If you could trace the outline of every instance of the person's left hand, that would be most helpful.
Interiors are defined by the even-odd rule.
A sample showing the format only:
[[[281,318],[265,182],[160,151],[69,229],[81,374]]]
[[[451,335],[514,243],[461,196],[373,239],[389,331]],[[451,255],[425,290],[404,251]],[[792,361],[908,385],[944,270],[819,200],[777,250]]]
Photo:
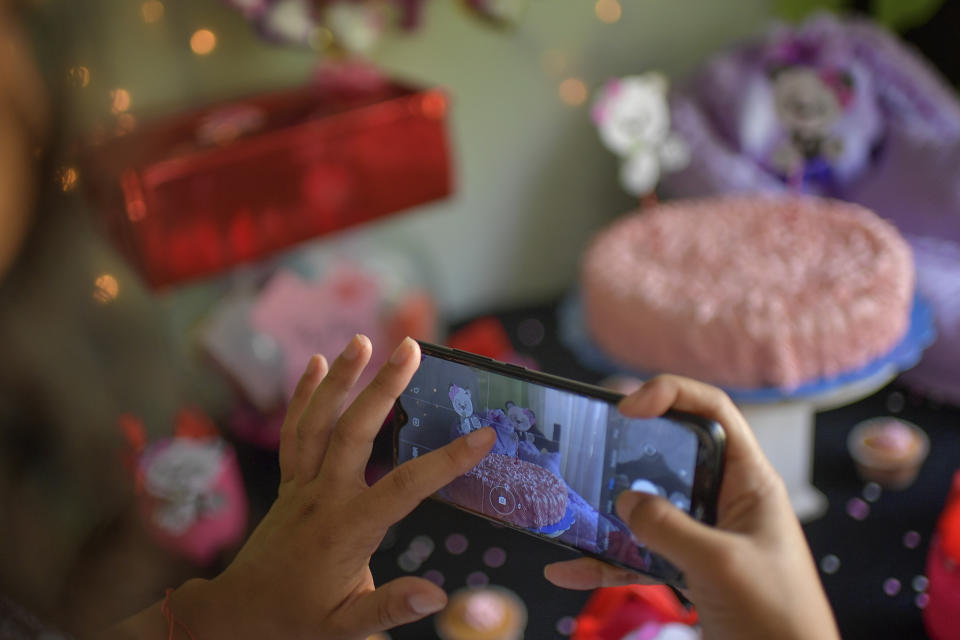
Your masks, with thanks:
[[[341,416],[341,408],[371,355],[371,344],[367,338],[357,335],[328,370],[322,356],[313,356],[294,394],[283,428],[280,452],[281,480],[278,498],[237,557],[222,575],[211,581],[191,581],[172,594],[171,611],[188,626],[195,637],[268,638],[364,638],[376,632],[417,620],[444,608],[448,599],[441,589],[423,578],[402,577],[376,588],[368,563],[389,527],[412,511],[421,501],[479,463],[494,445],[493,429],[482,428],[444,447],[401,465],[372,486],[365,484],[364,472],[377,432],[420,363],[419,346],[407,337],[378,374]]]

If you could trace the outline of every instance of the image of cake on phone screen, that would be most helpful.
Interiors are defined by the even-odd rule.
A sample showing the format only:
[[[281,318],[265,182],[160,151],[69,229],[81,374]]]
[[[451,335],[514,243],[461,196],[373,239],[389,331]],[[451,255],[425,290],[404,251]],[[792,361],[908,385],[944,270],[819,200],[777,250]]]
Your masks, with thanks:
[[[457,505],[628,566],[664,577],[673,576],[676,570],[645,551],[614,512],[614,502],[621,491],[630,489],[662,495],[683,510],[689,510],[697,459],[697,436],[663,419],[632,419],[622,416],[614,406],[602,400],[498,374],[424,354],[420,368],[398,401],[405,420],[396,437],[398,464],[441,447],[461,435],[486,426],[495,428],[497,439],[490,453],[476,468],[447,485],[437,496]]]

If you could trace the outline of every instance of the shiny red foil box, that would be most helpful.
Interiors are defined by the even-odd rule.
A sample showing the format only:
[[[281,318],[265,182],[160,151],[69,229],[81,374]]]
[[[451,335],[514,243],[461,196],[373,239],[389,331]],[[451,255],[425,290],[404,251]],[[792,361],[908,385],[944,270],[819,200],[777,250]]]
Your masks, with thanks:
[[[143,125],[135,131],[89,147],[85,159],[85,175],[111,238],[155,289],[257,259],[304,240],[353,226],[449,195],[452,189],[451,162],[446,129],[447,97],[440,91],[414,89],[391,81],[362,89],[316,86],[264,95],[211,107]]]

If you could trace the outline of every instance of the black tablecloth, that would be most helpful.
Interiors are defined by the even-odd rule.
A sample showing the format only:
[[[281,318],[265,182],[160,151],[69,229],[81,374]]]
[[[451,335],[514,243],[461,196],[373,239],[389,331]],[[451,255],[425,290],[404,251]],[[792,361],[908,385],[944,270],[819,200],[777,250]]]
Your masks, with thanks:
[[[804,527],[844,639],[925,638],[920,609],[927,544],[945,500],[953,471],[960,466],[960,408],[938,405],[894,383],[854,405],[817,415],[813,482],[830,500],[826,515]],[[542,568],[548,562],[575,557],[573,553],[429,500],[393,529],[371,561],[378,584],[409,573],[400,566],[399,557],[417,536],[427,536],[435,549],[414,574],[431,573],[449,592],[481,580],[508,587],[522,598],[530,611],[526,637],[536,639],[562,637],[561,631],[582,608],[590,594],[559,590],[543,579]],[[898,415],[925,428],[931,440],[931,453],[914,486],[904,491],[874,493],[857,476],[845,446],[846,435],[858,421],[881,415]],[[498,314],[518,350],[535,358],[543,371],[594,383],[601,376],[579,365],[556,337],[555,305],[549,304]],[[276,474],[267,454],[243,448],[240,455],[254,504],[263,510],[275,494]],[[394,639],[435,637],[431,619],[392,631]],[[493,547],[506,553],[506,562],[495,569],[484,563],[484,553]],[[458,555],[448,551],[444,542],[455,533],[466,537],[467,549]]]

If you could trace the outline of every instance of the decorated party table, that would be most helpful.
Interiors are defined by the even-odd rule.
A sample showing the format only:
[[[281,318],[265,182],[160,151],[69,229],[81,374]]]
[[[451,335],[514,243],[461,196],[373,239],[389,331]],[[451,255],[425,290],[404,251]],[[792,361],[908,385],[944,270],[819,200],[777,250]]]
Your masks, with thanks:
[[[806,523],[804,529],[845,639],[924,638],[921,610],[926,604],[925,562],[931,535],[945,500],[960,449],[960,408],[937,404],[887,380],[895,374],[888,369],[803,401],[803,415],[809,419],[809,466],[803,473],[805,485],[825,496],[819,506],[822,516]],[[371,563],[378,584],[403,575],[426,575],[451,593],[470,585],[500,585],[519,595],[529,614],[525,638],[567,637],[590,594],[560,590],[543,579],[542,568],[547,563],[571,557],[575,554],[429,500],[390,531]],[[880,415],[895,415],[924,427],[931,441],[930,454],[915,483],[904,491],[886,491],[859,478],[846,448],[846,438],[857,422]],[[518,352],[536,360],[542,370],[590,382],[602,380],[604,373],[584,366],[562,340],[556,300],[497,314]],[[263,513],[276,493],[274,454],[240,443],[239,454],[250,492],[254,519]],[[391,632],[394,639],[435,637],[434,621],[430,619]]]

